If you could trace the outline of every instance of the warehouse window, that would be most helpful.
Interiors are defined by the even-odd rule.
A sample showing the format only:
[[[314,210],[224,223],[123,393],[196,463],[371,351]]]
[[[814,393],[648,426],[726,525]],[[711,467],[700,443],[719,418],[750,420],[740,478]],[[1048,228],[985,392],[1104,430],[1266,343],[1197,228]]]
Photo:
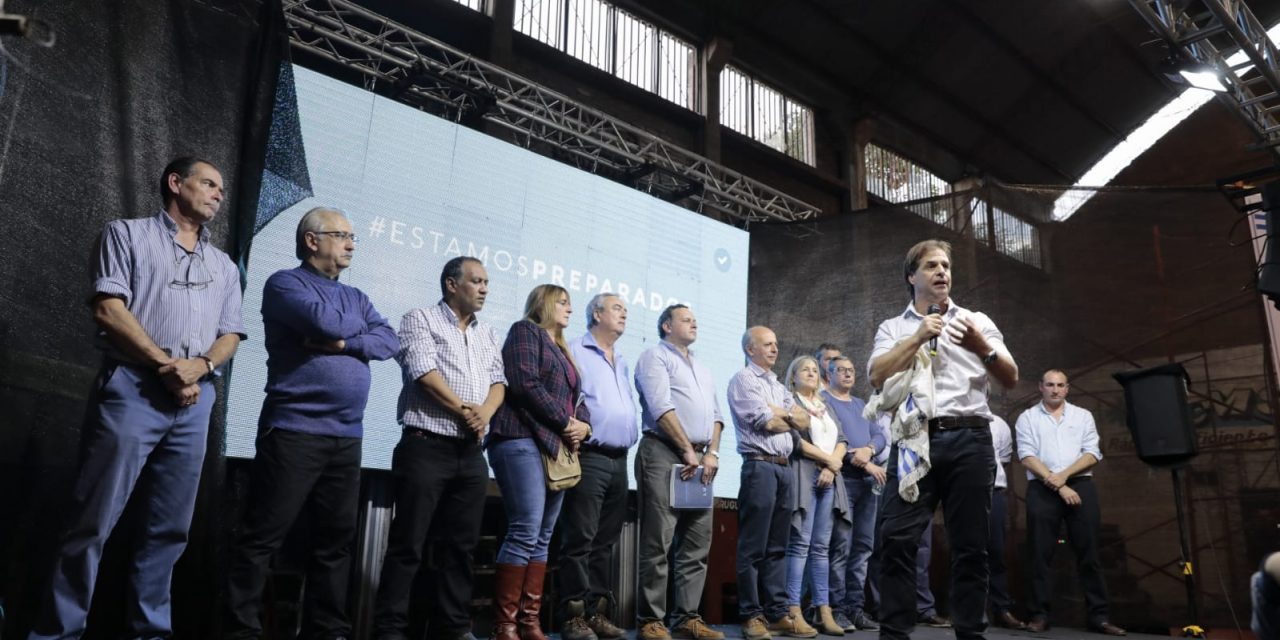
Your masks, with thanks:
[[[865,163],[866,167],[865,184],[867,191],[892,203],[899,203],[923,199],[946,194],[952,191],[949,183],[921,166],[893,152],[873,144],[867,144],[865,150]]]
[[[484,0],[453,0],[457,3],[479,12],[484,12]]]
[[[696,74],[697,56],[693,45],[603,0],[516,0],[516,30],[639,87],[691,110],[697,110]]]
[[[973,220],[974,236],[978,243],[1021,262],[1037,268],[1043,268],[1043,259],[1038,227],[997,207],[991,206],[978,199],[973,205]]]
[[[731,66],[726,66],[720,74],[720,112],[721,124],[810,165],[815,164],[813,111],[792,98]]]

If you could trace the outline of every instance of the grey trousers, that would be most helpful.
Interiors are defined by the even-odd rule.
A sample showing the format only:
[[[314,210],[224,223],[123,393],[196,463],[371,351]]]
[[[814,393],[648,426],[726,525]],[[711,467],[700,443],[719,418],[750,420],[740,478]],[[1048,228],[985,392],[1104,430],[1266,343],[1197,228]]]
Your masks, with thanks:
[[[697,616],[706,579],[707,560],[711,544],[713,510],[675,510],[670,508],[670,479],[673,466],[682,462],[668,446],[653,436],[642,438],[635,461],[639,503],[638,579],[637,622],[642,625],[655,620],[667,622],[667,594],[670,585],[672,598],[669,622],[674,626]]]

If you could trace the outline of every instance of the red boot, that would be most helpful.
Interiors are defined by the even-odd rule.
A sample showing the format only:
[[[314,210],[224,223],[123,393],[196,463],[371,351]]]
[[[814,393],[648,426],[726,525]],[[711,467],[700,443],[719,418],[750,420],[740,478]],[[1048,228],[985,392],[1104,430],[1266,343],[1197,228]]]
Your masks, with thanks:
[[[490,640],[522,640],[517,630],[517,615],[520,609],[522,589],[525,583],[527,567],[522,565],[512,565],[498,563],[495,570],[495,626]]]
[[[540,616],[544,583],[547,566],[545,561],[540,562],[530,561],[524,576],[523,587],[520,598],[518,621],[519,640],[547,640],[541,629]]]

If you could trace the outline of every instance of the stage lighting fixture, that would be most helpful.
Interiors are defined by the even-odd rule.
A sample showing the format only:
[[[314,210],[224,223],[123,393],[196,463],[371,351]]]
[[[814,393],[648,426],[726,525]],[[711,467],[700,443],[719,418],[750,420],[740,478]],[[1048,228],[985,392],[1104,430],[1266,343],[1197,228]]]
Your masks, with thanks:
[[[1171,54],[1161,64],[1161,70],[1164,76],[1173,83],[1216,92],[1226,92],[1227,88],[1223,81],[1222,76],[1214,66],[1208,64],[1186,59],[1182,54]]]

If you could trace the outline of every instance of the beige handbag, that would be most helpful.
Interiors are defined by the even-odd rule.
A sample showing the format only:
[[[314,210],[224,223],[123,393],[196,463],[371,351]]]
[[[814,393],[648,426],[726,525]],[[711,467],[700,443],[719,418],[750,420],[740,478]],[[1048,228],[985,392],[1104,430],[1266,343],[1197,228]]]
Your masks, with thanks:
[[[558,456],[552,457],[544,451],[540,452],[544,464],[546,484],[549,491],[562,491],[576,486],[580,481],[582,473],[578,455],[572,452],[566,444],[561,443]]]

